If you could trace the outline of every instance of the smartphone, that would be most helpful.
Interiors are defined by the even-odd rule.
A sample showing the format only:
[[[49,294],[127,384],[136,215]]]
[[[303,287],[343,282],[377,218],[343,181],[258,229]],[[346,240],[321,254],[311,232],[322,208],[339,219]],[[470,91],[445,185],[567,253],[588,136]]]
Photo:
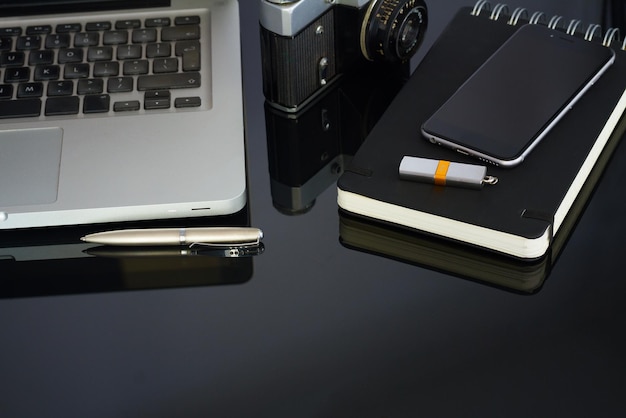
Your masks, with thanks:
[[[421,126],[422,135],[428,140],[499,166],[512,167],[520,163],[585,92],[592,86],[614,61],[615,55],[611,48],[557,31],[541,25],[527,24],[517,31]]]

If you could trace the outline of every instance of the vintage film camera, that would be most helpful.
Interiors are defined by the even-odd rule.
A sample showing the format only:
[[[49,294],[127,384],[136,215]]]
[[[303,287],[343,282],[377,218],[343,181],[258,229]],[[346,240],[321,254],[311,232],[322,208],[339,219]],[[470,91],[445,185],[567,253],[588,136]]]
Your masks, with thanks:
[[[410,62],[396,62],[384,78],[366,69],[355,74],[346,75],[325,89],[306,105],[296,112],[283,111],[265,101],[265,114],[268,157],[272,200],[275,208],[281,213],[287,215],[299,215],[307,213],[313,208],[317,197],[335,183],[372,129],[409,78]]]
[[[262,52],[263,88],[267,101],[274,106],[286,111],[297,111],[314,98],[316,94],[344,74],[357,72],[370,67],[385,73],[393,63],[409,61],[420,45],[427,27],[427,9],[423,0],[261,0],[260,16]]]

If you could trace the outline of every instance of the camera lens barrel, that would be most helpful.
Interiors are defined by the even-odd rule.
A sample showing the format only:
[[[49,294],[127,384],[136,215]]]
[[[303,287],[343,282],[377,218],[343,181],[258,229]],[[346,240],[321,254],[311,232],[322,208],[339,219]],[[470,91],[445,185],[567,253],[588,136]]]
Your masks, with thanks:
[[[361,33],[361,53],[370,61],[405,61],[411,58],[420,46],[426,30],[428,21],[426,5],[423,0],[372,0],[363,19]]]

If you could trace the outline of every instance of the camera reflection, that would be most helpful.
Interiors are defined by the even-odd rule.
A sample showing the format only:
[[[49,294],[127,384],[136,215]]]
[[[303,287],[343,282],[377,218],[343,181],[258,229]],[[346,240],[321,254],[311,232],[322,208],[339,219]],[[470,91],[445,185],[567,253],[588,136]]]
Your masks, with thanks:
[[[272,198],[275,209],[286,215],[298,215],[308,212],[314,205],[316,197],[336,181],[360,146],[406,81],[410,72],[409,63],[405,62],[386,69],[384,73],[375,70],[365,71],[358,75],[346,76],[327,89],[312,102],[298,112],[281,111],[267,101],[265,105],[268,156]]]

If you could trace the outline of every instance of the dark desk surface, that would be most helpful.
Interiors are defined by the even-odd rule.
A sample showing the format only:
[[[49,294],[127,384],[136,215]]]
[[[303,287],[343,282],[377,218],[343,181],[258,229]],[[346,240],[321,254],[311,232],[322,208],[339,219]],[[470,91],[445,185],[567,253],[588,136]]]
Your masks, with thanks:
[[[68,417],[298,417],[618,416],[626,412],[626,344],[623,335],[626,324],[626,282],[623,271],[626,201],[626,144],[620,144],[586,209],[540,290],[526,295],[416,265],[348,249],[339,243],[339,220],[334,183],[322,188],[311,211],[297,216],[286,216],[273,206],[261,80],[256,5],[242,9],[250,189],[249,215],[252,224],[265,230],[265,253],[250,259],[210,263],[171,259],[150,264],[132,261],[94,261],[94,257],[33,262],[26,272],[14,266],[1,274],[5,289],[9,280],[23,297],[0,298],[0,415],[7,417],[63,416]],[[21,273],[36,289],[15,282]],[[131,287],[157,289],[116,291]]]

